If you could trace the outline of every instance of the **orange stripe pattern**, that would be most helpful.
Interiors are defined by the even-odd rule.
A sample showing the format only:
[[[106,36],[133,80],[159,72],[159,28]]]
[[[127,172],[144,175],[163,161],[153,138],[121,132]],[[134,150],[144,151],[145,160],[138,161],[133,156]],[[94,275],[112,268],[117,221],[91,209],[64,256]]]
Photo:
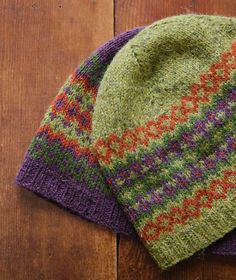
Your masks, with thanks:
[[[233,43],[231,47],[231,51],[223,53],[220,58],[220,62],[212,65],[209,70],[209,72],[200,76],[200,82],[192,85],[190,90],[191,94],[184,96],[180,99],[180,105],[173,105],[170,110],[170,114],[163,114],[158,117],[157,120],[150,120],[144,125],[131,130],[126,129],[120,137],[115,134],[111,134],[107,137],[98,139],[95,144],[95,148],[97,152],[97,157],[100,162],[103,162],[110,165],[112,157],[116,157],[123,158],[126,151],[134,151],[141,145],[147,146],[151,139],[158,139],[165,133],[174,130],[176,124],[187,122],[190,114],[198,112],[200,103],[206,103],[210,102],[209,96],[219,91],[219,88],[222,82],[227,82],[230,78],[230,74],[232,70],[236,69],[236,43]]]
[[[225,199],[229,190],[236,189],[236,165],[230,170],[224,171],[222,178],[211,181],[209,188],[205,189],[206,188],[199,189],[195,194],[193,198],[188,198],[183,201],[182,206],[178,207],[172,207],[168,213],[162,213],[156,218],[154,222],[148,222],[144,227],[141,232],[141,236],[144,240],[149,241],[157,240],[161,234],[165,232],[169,232],[173,231],[175,225],[181,224],[185,225],[187,221],[191,218],[199,218],[201,214],[201,209],[206,208],[211,209],[213,205],[214,201],[221,199]]]

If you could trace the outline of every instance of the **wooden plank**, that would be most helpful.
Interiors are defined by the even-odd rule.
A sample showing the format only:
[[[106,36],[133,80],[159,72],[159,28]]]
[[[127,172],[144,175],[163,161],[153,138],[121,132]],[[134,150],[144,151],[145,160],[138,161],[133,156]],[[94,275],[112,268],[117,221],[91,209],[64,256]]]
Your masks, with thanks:
[[[0,172],[0,186],[1,190],[0,203],[0,279],[4,280],[21,279],[60,279],[74,279],[87,280],[116,278],[116,235],[64,211],[52,204],[24,190],[14,188],[14,178],[33,135],[39,124],[46,109],[62,84],[73,69],[92,51],[113,36],[113,2],[109,0],[102,0],[96,1],[72,0],[68,1],[52,0],[29,1],[25,0],[1,0],[0,5],[0,83],[1,105],[0,110],[1,118],[0,129],[1,133]]]
[[[222,257],[197,255],[177,265],[166,272],[161,272],[146,251],[143,245],[138,242],[134,242],[122,236],[120,238],[118,253],[118,279],[140,279],[144,280],[174,279],[188,280],[197,279],[197,280],[236,279],[236,268],[235,263],[236,259],[233,257]],[[218,0],[212,0],[208,1],[202,0],[178,0],[174,1],[170,0],[148,0],[144,1],[140,0],[115,0],[115,33],[117,34],[133,27],[150,24],[154,21],[168,16],[180,14],[191,13],[214,14],[232,16],[236,16],[236,8],[234,0],[228,0],[224,1]]]
[[[213,14],[223,15],[228,16],[235,16],[235,0],[227,0],[223,1],[219,0],[179,0],[175,1],[171,0],[161,0],[157,1],[153,0],[115,0],[115,34],[119,33],[136,26],[146,25],[151,23],[159,19],[174,15],[190,13]]]
[[[205,259],[203,271],[204,271],[204,280],[227,280],[235,280],[236,278],[236,266],[235,268],[236,261],[236,257],[216,256],[206,256]]]

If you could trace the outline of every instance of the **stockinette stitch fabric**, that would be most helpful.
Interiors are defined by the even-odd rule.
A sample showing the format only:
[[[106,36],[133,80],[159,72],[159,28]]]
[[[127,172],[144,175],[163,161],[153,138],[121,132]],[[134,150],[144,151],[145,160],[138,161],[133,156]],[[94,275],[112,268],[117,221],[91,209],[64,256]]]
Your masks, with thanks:
[[[136,235],[131,223],[128,221],[106,183],[91,148],[91,122],[99,84],[107,67],[117,52],[125,43],[142,29],[141,27],[126,32],[109,41],[97,50],[69,76],[50,106],[43,119],[41,125],[32,141],[16,179],[17,184],[46,198],[55,202],[70,211],[98,224],[105,226],[119,233],[123,233],[135,238]]]
[[[188,257],[219,239],[236,227],[236,63],[236,18],[231,18],[216,16],[187,15],[172,17],[156,22],[143,30],[127,43],[115,57],[107,69],[99,87],[92,123],[92,142],[101,168],[109,185],[149,252],[160,267],[165,269]]]
[[[82,217],[113,230],[118,233],[123,233],[132,238],[138,238],[136,233],[114,197],[109,187],[105,181],[92,150],[91,143],[91,122],[98,89],[100,82],[107,67],[115,55],[124,44],[131,38],[139,32],[142,28],[136,28],[120,35],[111,40],[97,50],[80,66],[69,77],[66,82],[62,87],[50,106],[45,115],[41,125],[31,143],[17,177],[17,184],[46,198],[56,203],[66,209]],[[235,242],[235,234],[232,233],[206,250],[207,252],[220,254],[231,255],[236,253]]]

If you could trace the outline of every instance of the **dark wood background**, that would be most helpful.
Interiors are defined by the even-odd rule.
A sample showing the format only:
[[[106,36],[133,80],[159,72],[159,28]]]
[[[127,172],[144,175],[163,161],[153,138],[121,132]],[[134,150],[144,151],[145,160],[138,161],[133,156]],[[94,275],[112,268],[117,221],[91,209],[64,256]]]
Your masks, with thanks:
[[[68,213],[27,191],[14,188],[14,178],[29,144],[47,107],[71,71],[96,48],[116,34],[136,26],[145,25],[164,17],[176,14],[193,13],[216,14],[236,16],[236,0],[107,0],[0,0],[0,7],[0,154],[0,280],[36,280],[69,280],[73,279],[86,280],[111,280],[115,279],[126,280],[160,280],[236,280],[236,258],[231,257],[195,256],[166,272],[160,272],[141,244],[133,242],[122,236],[117,236],[109,231]]]

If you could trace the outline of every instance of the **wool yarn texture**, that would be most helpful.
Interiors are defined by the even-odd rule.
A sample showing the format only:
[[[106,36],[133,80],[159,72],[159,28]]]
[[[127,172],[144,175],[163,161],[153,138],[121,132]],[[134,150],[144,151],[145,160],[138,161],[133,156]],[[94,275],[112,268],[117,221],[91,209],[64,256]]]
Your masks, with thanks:
[[[221,238],[236,227],[236,75],[236,18],[231,18],[216,16],[186,15],[167,18],[154,23],[143,30],[132,39],[118,52],[107,69],[99,87],[92,123],[92,142],[102,171],[115,196],[149,252],[160,268],[165,269],[190,256]]]
[[[60,206],[80,216],[96,223],[107,227],[118,233],[123,233],[135,239],[136,235],[132,225],[127,219],[106,183],[103,175],[99,168],[98,163],[92,151],[91,144],[91,122],[99,84],[107,67],[117,52],[125,43],[142,29],[141,27],[123,33],[107,42],[97,50],[72,73],[64,84],[48,109],[37,132],[31,143],[16,179],[16,184],[36,193],[50,200],[55,202]]]
[[[99,163],[96,155],[100,152],[94,148],[91,141],[94,106],[97,102],[98,89],[107,68],[119,50],[143,28],[141,27],[126,32],[107,42],[92,54],[70,75],[48,109],[31,143],[16,179],[18,185],[54,202],[60,206],[86,219],[108,228],[118,233],[125,234],[134,239],[138,237],[133,227],[134,219],[130,218],[132,211],[125,215],[122,207],[126,208],[125,203],[118,197],[122,194],[111,186],[110,171],[104,170],[104,164],[100,157]],[[232,232],[208,248],[206,252],[229,255],[236,255],[236,232]],[[142,188],[138,199],[137,185],[126,178],[132,184],[124,185],[125,181],[121,184],[121,190],[127,186],[131,191],[134,185],[133,197],[137,200],[136,204],[139,208],[144,207],[141,203],[145,198]],[[124,166],[128,156],[134,157],[137,152],[150,147],[141,143],[136,151],[127,150],[122,157],[113,157],[116,162],[120,161],[120,167]],[[150,174],[148,168],[143,166],[147,173],[147,182],[139,180],[141,184],[147,183],[147,187],[151,187],[149,180]],[[131,117],[127,106],[127,113],[127,120]],[[136,176],[131,165],[131,176]],[[169,100],[160,98],[158,102],[165,102]],[[120,107],[119,102],[115,105],[112,100],[111,105]],[[146,96],[148,107],[150,102],[149,97]],[[162,24],[157,23],[161,32]],[[108,104],[103,109],[110,110]],[[123,61],[117,69],[121,70]],[[130,89],[138,84],[131,84]],[[184,195],[188,190],[181,190]],[[124,81],[119,80],[120,87]],[[116,58],[113,63],[118,63]],[[134,75],[129,70],[129,75]],[[127,96],[127,102],[131,102]],[[125,104],[126,100],[120,100]],[[135,112],[134,118],[138,117]],[[171,195],[169,201],[173,200]],[[180,48],[180,52],[185,50]],[[113,110],[118,110],[114,107]]]

